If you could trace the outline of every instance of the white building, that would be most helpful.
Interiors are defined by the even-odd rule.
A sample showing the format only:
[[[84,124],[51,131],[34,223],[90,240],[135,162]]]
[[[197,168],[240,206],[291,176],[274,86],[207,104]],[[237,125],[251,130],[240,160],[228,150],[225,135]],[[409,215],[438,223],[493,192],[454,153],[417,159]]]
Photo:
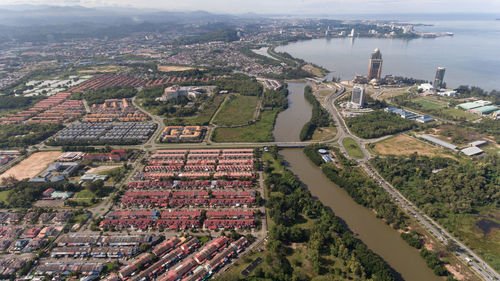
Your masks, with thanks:
[[[363,107],[365,103],[365,90],[364,88],[359,86],[355,86],[352,91],[351,99],[351,103],[357,107],[362,108],[364,108]]]

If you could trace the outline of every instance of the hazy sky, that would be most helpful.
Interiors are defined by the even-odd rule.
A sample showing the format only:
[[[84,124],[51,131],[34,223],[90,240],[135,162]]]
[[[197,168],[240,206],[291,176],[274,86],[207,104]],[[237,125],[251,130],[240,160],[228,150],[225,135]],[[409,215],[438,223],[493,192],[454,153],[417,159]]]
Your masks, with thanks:
[[[500,13],[500,0],[0,0],[0,4],[39,4],[62,5],[80,5],[88,7],[107,6],[125,6],[143,8],[156,8],[164,10],[202,10],[221,13],[244,13],[248,12],[281,14],[292,13],[306,14],[317,13],[325,14],[354,13],[420,13],[477,12]]]

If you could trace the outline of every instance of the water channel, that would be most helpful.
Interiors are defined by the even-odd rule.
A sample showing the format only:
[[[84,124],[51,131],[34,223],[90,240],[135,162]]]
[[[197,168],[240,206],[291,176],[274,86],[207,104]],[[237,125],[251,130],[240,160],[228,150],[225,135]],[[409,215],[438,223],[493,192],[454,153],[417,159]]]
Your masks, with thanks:
[[[299,141],[299,135],[303,125],[311,119],[312,111],[312,106],[304,99],[304,88],[307,83],[288,83],[289,94],[288,97],[288,108],[279,114],[276,120],[275,128],[273,134],[276,141]]]
[[[407,281],[425,281],[441,280],[427,266],[416,249],[412,248],[402,240],[399,233],[388,226],[381,220],[376,218],[375,214],[368,209],[358,204],[342,189],[331,182],[323,175],[322,171],[311,163],[300,149],[285,149],[280,152],[288,164],[290,169],[294,172],[307,187],[313,195],[321,200],[323,204],[331,208],[335,214],[345,221],[348,226],[368,247],[379,255],[385,260]],[[307,83],[289,83],[289,108],[278,115],[274,133],[276,141],[298,141],[301,128],[311,117],[311,105],[303,98],[303,90]]]

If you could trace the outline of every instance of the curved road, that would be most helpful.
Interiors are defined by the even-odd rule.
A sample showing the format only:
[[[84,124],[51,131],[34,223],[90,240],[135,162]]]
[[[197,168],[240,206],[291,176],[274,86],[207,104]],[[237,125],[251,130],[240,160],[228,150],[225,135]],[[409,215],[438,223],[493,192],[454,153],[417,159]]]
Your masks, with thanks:
[[[337,82],[336,86],[339,90],[333,92],[327,99],[327,104],[322,103],[330,113],[336,124],[338,129],[338,133],[335,139],[340,145],[342,152],[349,158],[350,158],[342,144],[342,140],[348,137],[354,139],[363,151],[364,155],[363,159],[354,159],[367,174],[374,179],[408,215],[412,216],[431,234],[444,244],[453,241],[458,245],[458,250],[454,253],[479,276],[485,280],[500,280],[500,276],[496,271],[477,255],[456,238],[451,235],[441,226],[423,212],[411,202],[404,197],[397,189],[388,182],[372,167],[368,161],[372,156],[366,149],[364,144],[368,141],[359,138],[352,134],[347,127],[343,118],[335,107],[334,102],[345,94],[345,88]]]

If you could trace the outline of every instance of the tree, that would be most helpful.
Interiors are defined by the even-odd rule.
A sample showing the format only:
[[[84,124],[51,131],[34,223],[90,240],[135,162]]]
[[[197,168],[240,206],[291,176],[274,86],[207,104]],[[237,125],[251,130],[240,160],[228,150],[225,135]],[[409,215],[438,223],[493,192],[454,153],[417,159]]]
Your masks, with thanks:
[[[451,252],[455,252],[459,250],[460,248],[458,244],[457,244],[455,240],[449,239],[448,238],[446,245],[446,247],[445,247],[447,251]]]

